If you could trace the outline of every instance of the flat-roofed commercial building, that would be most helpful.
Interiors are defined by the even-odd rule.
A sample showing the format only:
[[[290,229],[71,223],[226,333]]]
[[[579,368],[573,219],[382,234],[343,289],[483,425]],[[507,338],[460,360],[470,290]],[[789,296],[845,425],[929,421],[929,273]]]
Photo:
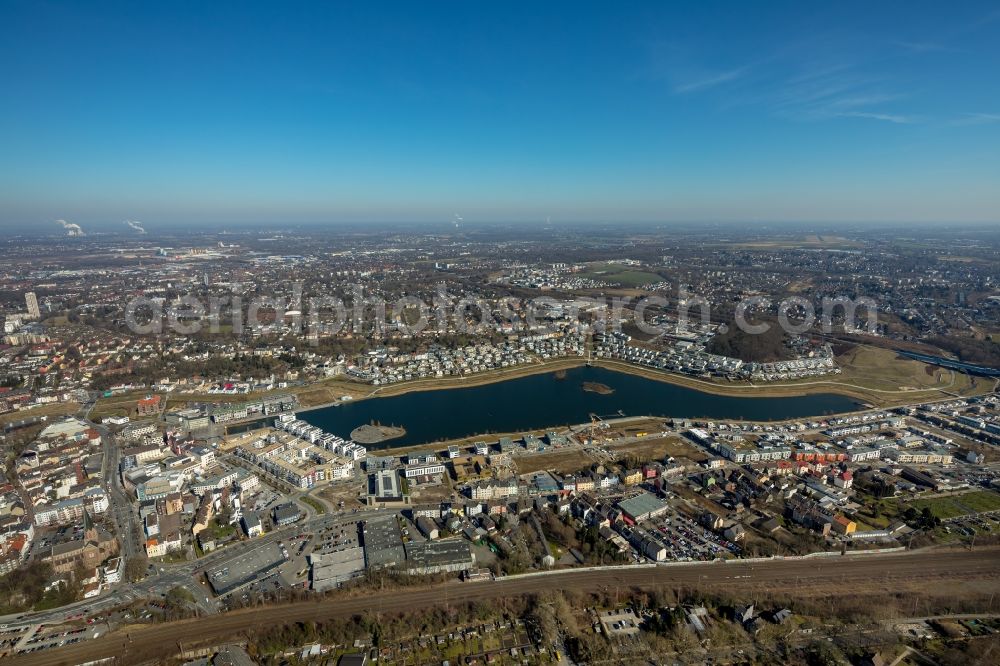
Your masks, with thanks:
[[[217,595],[224,595],[257,580],[260,576],[280,566],[286,560],[280,548],[276,543],[268,543],[223,561],[206,573],[210,584]]]
[[[627,518],[634,522],[641,522],[665,513],[670,506],[664,501],[647,492],[643,492],[631,498],[622,501],[618,503],[618,507]]]
[[[310,555],[311,573],[311,586],[314,591],[320,592],[338,587],[343,583],[362,575],[365,569],[365,563],[364,548],[354,545],[341,550]]]
[[[383,504],[409,504],[410,497],[404,491],[402,482],[396,470],[387,469],[379,471],[370,475],[368,501],[368,505]]]
[[[364,523],[362,530],[362,535],[366,566],[370,568],[384,568],[402,565],[406,557],[398,521],[395,515],[388,515],[369,520]]]
[[[406,572],[412,575],[427,575],[448,572],[458,572],[473,568],[475,564],[475,557],[467,541],[454,539],[430,541],[418,541],[410,542],[405,545],[406,557]]]

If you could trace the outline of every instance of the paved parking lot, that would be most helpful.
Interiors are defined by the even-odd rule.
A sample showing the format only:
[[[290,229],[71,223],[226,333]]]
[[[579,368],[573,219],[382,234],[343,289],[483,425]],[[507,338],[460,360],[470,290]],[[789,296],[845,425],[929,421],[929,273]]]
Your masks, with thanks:
[[[728,555],[739,555],[741,551],[739,546],[724,539],[679,513],[668,514],[652,521],[667,549],[669,559],[677,561],[709,560]]]
[[[52,648],[75,644],[81,641],[96,638],[103,633],[107,633],[110,629],[104,622],[84,626],[68,625],[56,626],[34,625],[9,637],[5,636],[3,643],[8,643],[8,650],[15,654],[26,654]]]

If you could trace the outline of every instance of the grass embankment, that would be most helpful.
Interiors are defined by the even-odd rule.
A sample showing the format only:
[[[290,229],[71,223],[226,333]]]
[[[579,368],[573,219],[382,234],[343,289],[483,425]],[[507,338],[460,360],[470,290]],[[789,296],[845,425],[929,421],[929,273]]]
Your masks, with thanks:
[[[193,402],[236,403],[249,401],[268,394],[289,393],[297,395],[302,405],[309,406],[334,403],[347,394],[355,398],[367,396],[373,387],[344,379],[333,379],[320,381],[306,386],[275,390],[268,392],[258,391],[245,394],[227,394],[182,392],[184,393],[159,393],[166,401],[166,409],[184,408]],[[134,416],[136,402],[151,392],[143,390],[137,390],[104,398],[100,398],[91,413],[91,418],[97,420],[113,416]]]
[[[913,360],[900,358],[892,351],[878,348],[856,347],[837,359],[842,371],[839,375],[754,385],[750,382],[705,379],[670,373],[611,359],[592,359],[595,366],[681,386],[712,394],[739,397],[787,397],[817,393],[841,393],[878,407],[896,405],[914,401],[946,398],[952,395],[975,395],[992,390],[992,382],[938,368]],[[429,378],[372,388],[366,397],[388,397],[414,391],[468,387],[583,366],[587,362],[581,357],[572,357],[461,377]]]
[[[936,392],[947,391],[957,393],[963,393],[971,389],[975,378],[914,360],[901,357],[891,350],[873,347],[862,347],[858,346],[851,349],[837,359],[843,370],[841,381],[877,391],[901,392],[907,394],[923,392]]]
[[[304,495],[298,498],[298,499],[313,509],[318,514],[325,514],[327,510],[326,506],[321,502],[307,495]]]
[[[857,347],[837,359],[842,371],[840,375],[753,385],[749,382],[705,379],[670,373],[611,359],[592,359],[593,366],[673,384],[712,394],[739,397],[789,397],[815,393],[840,393],[879,407],[916,401],[950,397],[951,393],[962,395],[973,395],[990,391],[993,383],[899,357],[893,351],[875,348]],[[583,366],[587,361],[581,357],[572,357],[458,377],[431,378],[414,380],[378,387],[369,387],[365,397],[388,397],[416,391],[470,387]]]
[[[347,395],[354,400],[364,398],[373,390],[373,386],[341,377],[322,380],[302,387],[293,387],[282,392],[295,394],[303,407],[312,407],[331,404],[339,401]]]
[[[38,417],[46,417],[51,421],[55,417],[67,416],[76,413],[79,409],[80,405],[75,402],[68,402],[64,403],[54,403],[42,405],[32,408],[19,410],[0,415],[0,427],[6,424]]]
[[[374,387],[367,385],[368,393],[363,397],[389,397],[415,391],[438,390],[479,386],[523,377],[569,369],[585,365],[586,360],[580,356],[540,362],[468,375],[418,379],[393,384]]]
[[[126,394],[115,395],[105,398],[100,398],[90,413],[90,417],[93,421],[98,422],[110,417],[133,417],[135,414],[136,404],[138,400],[146,396],[148,392],[131,392]]]

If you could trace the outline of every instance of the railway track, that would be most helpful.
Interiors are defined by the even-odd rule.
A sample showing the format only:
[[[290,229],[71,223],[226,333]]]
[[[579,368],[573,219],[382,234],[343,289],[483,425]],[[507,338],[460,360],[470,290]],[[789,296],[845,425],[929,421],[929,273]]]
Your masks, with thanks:
[[[230,612],[226,614],[117,631],[85,643],[15,657],[7,661],[13,666],[69,666],[108,658],[119,664],[157,663],[185,648],[220,644],[245,634],[282,624],[348,617],[365,612],[390,613],[434,606],[533,594],[546,590],[572,589],[589,590],[668,586],[691,589],[764,590],[781,586],[806,593],[811,589],[833,584],[852,586],[920,580],[927,580],[929,585],[994,578],[1000,573],[1000,547],[988,547],[975,550],[925,550],[883,554],[728,563],[702,563],[683,566],[613,568],[583,571],[570,569],[543,575],[516,577],[476,583],[450,583],[429,587],[403,589],[359,597],[341,596]]]

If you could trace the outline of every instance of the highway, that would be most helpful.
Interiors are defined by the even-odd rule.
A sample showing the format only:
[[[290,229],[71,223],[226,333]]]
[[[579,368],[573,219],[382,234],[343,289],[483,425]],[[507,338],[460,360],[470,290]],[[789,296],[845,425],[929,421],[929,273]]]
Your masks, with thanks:
[[[1000,546],[971,550],[928,550],[822,558],[808,558],[702,563],[668,566],[610,567],[585,570],[572,569],[473,583],[450,582],[431,587],[407,588],[357,596],[337,595],[327,598],[237,611],[189,620],[130,628],[127,633],[121,629],[91,641],[9,659],[10,665],[47,666],[78,664],[104,658],[117,658],[123,664],[156,662],[186,646],[218,644],[244,632],[294,622],[348,617],[362,612],[390,612],[447,604],[532,594],[547,590],[569,589],[590,590],[661,586],[737,591],[785,588],[791,595],[797,590],[807,593],[811,587],[834,584],[855,588],[866,585],[921,580],[929,587],[960,581],[993,579],[1000,573]]]

